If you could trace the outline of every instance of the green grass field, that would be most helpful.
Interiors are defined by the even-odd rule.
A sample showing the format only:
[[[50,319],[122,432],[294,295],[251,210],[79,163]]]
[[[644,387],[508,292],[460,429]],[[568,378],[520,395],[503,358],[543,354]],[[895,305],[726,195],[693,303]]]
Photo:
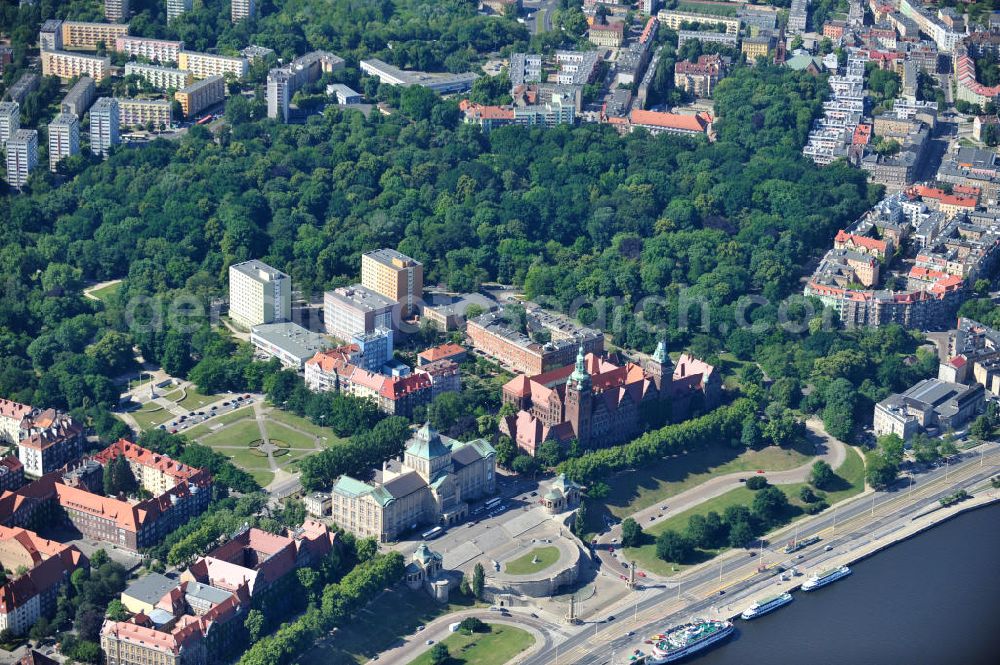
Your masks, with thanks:
[[[276,408],[273,408],[267,411],[267,417],[277,422],[311,434],[319,438],[321,445],[326,446],[346,440],[336,435],[332,429],[315,425],[309,420],[296,415]]]
[[[269,438],[279,439],[289,444],[292,449],[301,450],[315,450],[315,441],[314,437],[292,429],[279,423],[268,420],[264,423]]]
[[[219,431],[201,437],[199,442],[214,448],[225,447],[235,447],[246,448],[249,443],[262,438],[256,419],[248,418],[236,422]],[[229,454],[227,450],[221,450],[225,452]]]
[[[733,17],[737,15],[741,5],[736,3],[720,2],[707,3],[697,2],[686,2],[682,0],[678,4],[676,9],[679,11],[713,15],[723,17]]]
[[[249,407],[245,407],[240,409],[222,414],[194,427],[184,431],[184,435],[193,440],[198,439],[212,433],[221,426],[247,419],[254,419],[253,410]]]
[[[154,404],[150,404],[130,414],[142,430],[146,431],[154,428],[161,424],[168,422],[173,418],[173,414],[167,409],[159,407]]]
[[[119,281],[92,291],[88,291],[89,294],[95,298],[103,302],[107,302],[112,297],[120,290],[122,283]]]
[[[686,565],[661,560],[656,555],[655,538],[666,530],[685,531],[690,517],[696,514],[704,515],[712,511],[722,514],[727,507],[734,505],[749,505],[753,502],[754,491],[741,487],[709,500],[691,509],[670,517],[646,530],[646,538],[643,546],[625,549],[625,559],[636,561],[638,566],[659,575],[669,575],[710,558],[723,550],[699,550],[699,555]],[[836,471],[842,482],[837,490],[825,492],[830,505],[862,492],[864,488],[864,463],[853,448],[845,461]],[[806,483],[778,485],[786,494],[793,507],[788,520],[793,521],[806,516],[802,509],[805,504],[799,499],[799,491]]]
[[[509,574],[516,575],[529,575],[540,571],[552,565],[558,561],[560,552],[558,547],[551,546],[536,548],[516,559],[507,563],[504,570]],[[537,563],[533,562],[536,555],[538,559]]]
[[[811,444],[804,444],[800,449],[784,449],[773,446],[759,450],[742,450],[725,446],[717,446],[661,460],[638,469],[619,473],[604,481],[612,488],[609,496],[601,503],[590,503],[588,513],[588,538],[603,528],[605,516],[609,514],[621,519],[699,485],[714,476],[743,471],[749,472],[759,469],[772,472],[794,469],[808,463],[812,456]]]
[[[181,407],[188,410],[197,410],[206,405],[219,400],[221,396],[217,395],[207,395],[203,394],[193,387],[189,387],[186,391],[186,397],[176,403]]]
[[[417,627],[446,614],[474,607],[473,602],[458,594],[453,594],[453,602],[447,605],[438,604],[422,590],[411,590],[401,585],[385,593],[355,615],[352,621],[337,631],[333,636],[318,642],[314,648],[300,657],[297,662],[301,665],[359,665],[367,662],[374,656],[400,642],[402,637],[415,633]]]
[[[449,664],[480,665],[503,665],[534,644],[534,637],[525,630],[513,626],[498,624],[491,624],[491,633],[454,633],[440,642],[447,647],[450,655]],[[429,650],[409,663],[411,665],[431,665],[432,661]]]

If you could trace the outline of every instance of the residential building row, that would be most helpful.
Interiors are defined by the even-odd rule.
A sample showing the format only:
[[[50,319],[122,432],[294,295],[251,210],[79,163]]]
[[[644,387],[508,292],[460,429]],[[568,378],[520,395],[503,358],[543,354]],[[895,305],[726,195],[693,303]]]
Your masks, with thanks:
[[[571,125],[576,122],[575,105],[571,99],[554,98],[549,103],[523,106],[511,105],[502,106],[477,104],[463,99],[460,106],[466,124],[478,125],[486,133],[495,128],[512,125],[553,127],[559,125]]]
[[[344,69],[345,63],[343,59],[331,53],[320,51],[314,51],[297,58],[285,66],[271,69],[267,77],[266,92],[268,117],[288,122],[290,114],[290,105],[295,92],[305,85],[317,80],[325,73],[330,73]]]
[[[969,318],[959,317],[956,330],[949,335],[948,359],[940,364],[938,378],[944,381],[962,384],[978,384],[993,396],[1000,396],[1000,332]]]

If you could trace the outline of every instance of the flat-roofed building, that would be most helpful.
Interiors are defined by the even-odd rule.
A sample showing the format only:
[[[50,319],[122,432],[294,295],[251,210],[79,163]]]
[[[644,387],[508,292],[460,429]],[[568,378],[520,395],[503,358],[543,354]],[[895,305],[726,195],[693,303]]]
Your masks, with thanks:
[[[117,37],[128,34],[128,24],[69,21],[62,21],[62,37],[63,49],[73,49],[96,50],[101,43],[108,48],[113,48]]]
[[[471,89],[472,85],[480,75],[474,72],[452,73],[437,73],[402,70],[390,64],[374,58],[359,61],[359,66],[364,73],[377,77],[381,82],[392,85],[401,85],[407,87],[416,85],[428,88],[442,94],[461,92]]]
[[[38,134],[36,130],[18,129],[8,141],[6,148],[6,157],[7,179],[9,185],[18,190],[22,189],[27,182],[31,172],[36,168],[38,160]]]
[[[20,105],[16,102],[0,102],[0,148],[4,148],[8,142],[20,128]]]
[[[321,351],[335,346],[326,335],[312,332],[297,324],[289,322],[279,322],[252,326],[250,340],[255,349],[261,354],[269,358],[274,357],[279,359],[283,366],[300,371],[304,368],[305,362]]]
[[[181,51],[178,55],[178,65],[180,69],[191,71],[195,78],[199,79],[214,76],[221,76],[227,73],[231,73],[237,78],[244,78],[247,73],[248,64],[246,58],[242,57],[225,56],[189,51]]]
[[[133,36],[120,36],[115,40],[114,49],[131,57],[143,57],[152,61],[165,62],[176,62],[184,46],[184,41],[167,40]]]
[[[96,87],[93,79],[88,76],[81,76],[72,87],[63,99],[61,103],[61,110],[75,115],[79,118],[82,118],[84,114],[91,106],[96,96]]]
[[[161,90],[173,89],[180,90],[185,88],[193,83],[194,78],[190,71],[131,62],[125,65],[125,76],[134,75],[138,76],[155,88]]]
[[[110,58],[59,51],[42,51],[40,57],[42,64],[42,73],[46,76],[56,76],[62,79],[70,79],[85,75],[99,82],[110,75]]]
[[[38,89],[40,84],[40,78],[38,74],[32,71],[24,71],[16,82],[7,89],[6,96],[7,100],[23,104],[28,94]]]
[[[337,99],[337,103],[341,105],[360,104],[363,100],[363,96],[346,85],[341,83],[327,85],[326,91],[328,95],[335,95]]]
[[[71,113],[61,112],[48,124],[49,158],[49,170],[55,173],[59,162],[68,157],[75,155],[80,152],[79,129],[79,120],[77,116]]]
[[[209,107],[224,100],[226,87],[222,76],[210,76],[175,92],[174,98],[181,104],[182,112],[185,117],[189,118]]]
[[[104,0],[104,12],[106,20],[118,23],[126,21],[130,14],[130,4],[129,0]]]
[[[120,144],[120,114],[117,100],[113,98],[102,97],[95,102],[90,111],[90,149],[93,154],[106,157],[111,146]]]
[[[290,101],[297,90],[303,86],[320,78],[321,74],[342,70],[345,65],[344,59],[324,51],[314,51],[297,58],[286,66],[272,69],[267,76],[267,95],[268,117],[288,122]]]
[[[193,0],[166,0],[166,13],[168,23],[185,13],[190,12],[193,6]]]
[[[291,279],[288,275],[257,260],[243,262],[229,267],[229,315],[234,321],[247,328],[264,324],[290,320],[291,304]]]
[[[172,122],[172,103],[168,100],[156,99],[116,98],[119,108],[120,127],[136,127],[145,126],[151,122],[156,129],[171,127]]]
[[[353,335],[371,333],[378,329],[393,329],[399,315],[399,303],[358,283],[348,287],[341,287],[324,293],[324,323],[326,332],[344,341],[350,341]]]
[[[421,263],[393,249],[384,248],[362,254],[361,277],[362,285],[400,304],[400,314],[405,317],[417,313],[423,294],[423,267]]]
[[[232,0],[231,5],[231,21],[235,23],[254,16],[255,12],[255,4],[254,0]]]
[[[48,19],[42,25],[39,31],[39,46],[41,51],[58,51],[63,50],[63,44],[62,21],[58,19]]]
[[[903,393],[891,395],[875,405],[873,427],[876,436],[892,433],[897,435],[905,441],[919,432],[935,428],[940,432],[959,429],[980,412],[983,406],[985,397],[984,387],[979,384],[967,386],[933,378],[922,380]]]

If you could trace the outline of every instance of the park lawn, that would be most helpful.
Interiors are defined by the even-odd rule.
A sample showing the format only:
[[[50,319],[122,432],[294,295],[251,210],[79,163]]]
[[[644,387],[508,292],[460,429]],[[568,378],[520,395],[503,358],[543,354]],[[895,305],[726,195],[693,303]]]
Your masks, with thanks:
[[[614,475],[605,481],[610,487],[610,494],[602,502],[592,502],[587,513],[587,539],[604,529],[604,517],[610,514],[619,520],[699,485],[714,476],[743,471],[749,472],[761,469],[772,472],[790,470],[807,464],[814,455],[809,443],[805,442],[800,449],[786,449],[772,446],[759,450],[746,450],[720,445],[663,459],[634,470],[625,471]]]
[[[424,590],[412,590],[401,585],[382,594],[366,607],[358,611],[351,621],[342,627],[331,637],[317,641],[316,646],[298,659],[299,665],[355,665],[366,663],[374,656],[400,642],[403,637],[414,634],[418,625],[425,625],[443,615],[473,608],[475,604],[472,600],[454,592],[450,604],[444,605],[435,602]]]
[[[88,291],[89,294],[95,298],[103,302],[106,302],[114,296],[120,289],[122,285],[122,281],[119,281],[105,286],[99,289]]]
[[[225,427],[220,430],[202,437],[198,442],[217,449],[229,455],[228,448],[236,447],[245,449],[251,442],[261,440],[262,436],[256,419],[248,418],[240,420]]]
[[[540,571],[554,564],[559,558],[560,551],[558,547],[553,546],[536,548],[516,559],[508,562],[505,567],[506,574],[515,575],[529,575]],[[533,559],[537,556],[538,562],[534,564]]]
[[[287,443],[292,450],[315,450],[315,437],[295,430],[276,422],[268,421],[265,422],[265,428],[268,434],[269,439],[276,439]]]
[[[184,434],[190,439],[197,439],[217,431],[220,426],[227,425],[244,420],[253,419],[254,415],[251,407],[245,407],[212,418],[192,428],[185,430]]]
[[[447,663],[469,665],[503,665],[533,645],[535,640],[531,634],[518,627],[501,624],[489,624],[492,632],[466,634],[462,632],[455,632],[440,642],[448,648],[450,657]],[[409,664],[411,665],[432,665],[429,649]]]
[[[190,411],[197,410],[206,405],[219,400],[221,395],[206,395],[200,392],[195,387],[188,387],[186,390],[186,396],[181,400],[177,404],[181,407]]]
[[[638,566],[659,575],[664,576],[679,572],[692,565],[708,560],[728,548],[716,550],[698,550],[698,554],[693,561],[686,564],[664,561],[656,556],[655,538],[668,529],[684,533],[691,517],[696,514],[704,515],[713,510],[721,515],[730,505],[751,506],[755,492],[744,487],[740,487],[713,498],[690,509],[677,514],[647,529],[643,545],[637,548],[627,548],[623,557],[627,560],[635,560]],[[824,492],[827,502],[831,505],[862,492],[864,488],[864,464],[856,450],[850,447],[848,456],[836,472],[842,482],[836,490]],[[778,485],[786,494],[792,506],[787,523],[807,516],[803,509],[804,504],[799,497],[799,491],[806,483]]]
[[[168,422],[173,418],[173,414],[167,409],[163,408],[156,408],[156,410],[149,410],[144,407],[136,411],[131,412],[131,415],[142,430],[146,431],[153,429],[159,425]]]
[[[307,419],[277,408],[271,408],[266,414],[268,418],[277,422],[283,424],[310,434],[320,439],[320,443],[325,447],[347,440],[336,435],[332,429],[316,425]]]
[[[691,12],[724,17],[735,17],[741,5],[734,3],[726,3],[722,2],[714,4],[700,3],[691,3],[682,1],[677,4],[677,11]]]

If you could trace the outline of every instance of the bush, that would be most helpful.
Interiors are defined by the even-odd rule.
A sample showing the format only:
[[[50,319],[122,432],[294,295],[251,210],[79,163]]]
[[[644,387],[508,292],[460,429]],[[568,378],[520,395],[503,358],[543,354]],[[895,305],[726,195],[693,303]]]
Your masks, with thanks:
[[[490,632],[491,629],[489,625],[475,617],[468,617],[461,622],[458,629],[471,633],[475,633],[480,632],[485,633]]]
[[[810,504],[805,507],[805,512],[810,515],[815,515],[821,512],[829,507],[829,504],[824,500],[820,500]]]
[[[745,485],[748,489],[756,491],[764,488],[768,486],[768,481],[766,477],[762,475],[756,475],[746,479]]]
[[[808,504],[816,503],[822,499],[822,495],[817,494],[810,486],[804,486],[800,489],[799,496],[802,501]]]

